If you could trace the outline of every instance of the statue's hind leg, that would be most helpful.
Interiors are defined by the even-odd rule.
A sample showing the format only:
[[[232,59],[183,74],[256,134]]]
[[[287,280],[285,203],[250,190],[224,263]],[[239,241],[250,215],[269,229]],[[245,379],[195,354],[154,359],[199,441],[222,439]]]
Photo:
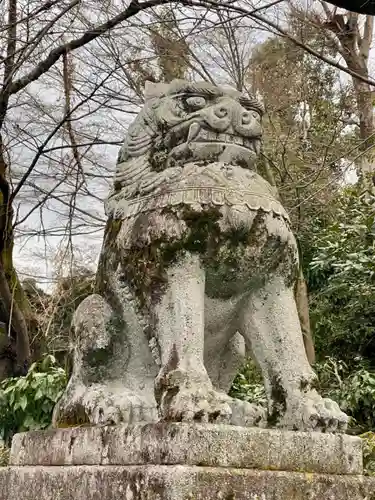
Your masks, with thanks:
[[[345,430],[348,418],[339,408],[335,402],[321,397],[314,388],[316,377],[306,357],[301,330],[292,287],[288,287],[281,276],[275,275],[269,278],[265,286],[245,299],[240,320],[240,329],[253,353],[256,360],[261,368],[269,400],[269,424],[275,426],[293,430],[317,430],[332,432]]]
[[[237,331],[222,343],[215,335],[205,340],[205,365],[211,380],[215,388],[225,393],[228,393],[237,374],[243,365],[246,359],[246,349],[244,339]]]
[[[152,307],[155,317],[155,334],[160,348],[161,368],[155,384],[155,392],[157,401],[159,405],[159,412],[161,420],[182,421],[229,421],[230,409],[226,401],[225,395],[215,391],[205,368],[203,359],[204,349],[204,297],[205,275],[198,255],[187,254],[176,263],[170,266],[166,272],[166,282],[163,286],[156,304]]]
[[[131,323],[131,314],[127,315],[128,325],[109,305],[101,296],[96,294],[88,297],[80,304],[74,316],[75,337],[73,358],[73,372],[66,390],[54,409],[53,418],[54,426],[60,427],[84,424],[117,424],[121,422],[130,423],[144,421],[155,421],[157,416],[153,390],[153,380],[157,370],[147,356],[148,346],[143,334],[142,327],[138,324],[138,333],[136,322]],[[133,355],[135,350],[138,356]]]
[[[205,365],[215,390],[227,395],[237,374],[245,362],[247,353],[244,338],[235,328],[232,321],[227,324],[224,323],[224,328],[220,329],[216,323],[214,330],[206,329],[205,342]],[[230,422],[233,425],[248,427],[258,426],[265,427],[266,415],[265,409],[250,402],[227,396],[227,401],[232,411]]]

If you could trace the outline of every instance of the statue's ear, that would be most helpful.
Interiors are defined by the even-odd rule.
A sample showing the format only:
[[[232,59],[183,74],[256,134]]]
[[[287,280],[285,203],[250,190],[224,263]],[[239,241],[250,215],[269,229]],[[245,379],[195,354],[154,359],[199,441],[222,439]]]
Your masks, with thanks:
[[[161,83],[155,83],[150,81],[146,81],[145,84],[144,96],[146,101],[153,98],[157,98],[160,97],[166,93],[169,87],[169,84]]]

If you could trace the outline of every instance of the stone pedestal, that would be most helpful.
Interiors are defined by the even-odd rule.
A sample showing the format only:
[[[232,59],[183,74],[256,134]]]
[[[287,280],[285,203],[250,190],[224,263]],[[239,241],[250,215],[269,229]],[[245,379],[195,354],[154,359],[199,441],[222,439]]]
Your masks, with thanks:
[[[375,500],[375,481],[362,476],[362,447],[360,438],[328,434],[291,432],[212,425],[181,424],[157,424],[105,427],[84,427],[18,434],[14,439],[11,456],[11,466],[0,470],[0,500],[139,500],[308,500]]]

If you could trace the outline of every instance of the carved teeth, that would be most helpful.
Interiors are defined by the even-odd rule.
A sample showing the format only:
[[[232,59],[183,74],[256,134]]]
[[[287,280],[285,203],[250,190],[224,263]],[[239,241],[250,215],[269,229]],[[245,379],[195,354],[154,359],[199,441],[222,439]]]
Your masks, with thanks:
[[[245,138],[243,140],[243,146],[250,150],[255,151],[254,144],[254,143],[251,139]]]
[[[189,131],[189,132],[187,140],[188,143],[192,141],[196,138],[199,133],[201,129],[200,125],[198,123],[194,123],[190,126]]]
[[[240,135],[236,135],[224,133],[219,133],[200,126],[197,122],[190,125],[187,141],[186,144],[190,143],[196,139],[203,142],[218,142],[228,144],[236,144],[244,147],[253,151],[258,155],[260,151],[260,141],[256,139],[247,138]]]

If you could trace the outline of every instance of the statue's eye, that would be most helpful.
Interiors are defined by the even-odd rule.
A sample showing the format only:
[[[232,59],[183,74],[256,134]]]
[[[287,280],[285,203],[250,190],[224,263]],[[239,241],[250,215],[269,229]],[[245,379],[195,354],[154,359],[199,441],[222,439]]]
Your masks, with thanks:
[[[203,108],[206,104],[206,99],[202,96],[193,96],[186,98],[185,101],[187,107],[193,110],[197,110]]]

